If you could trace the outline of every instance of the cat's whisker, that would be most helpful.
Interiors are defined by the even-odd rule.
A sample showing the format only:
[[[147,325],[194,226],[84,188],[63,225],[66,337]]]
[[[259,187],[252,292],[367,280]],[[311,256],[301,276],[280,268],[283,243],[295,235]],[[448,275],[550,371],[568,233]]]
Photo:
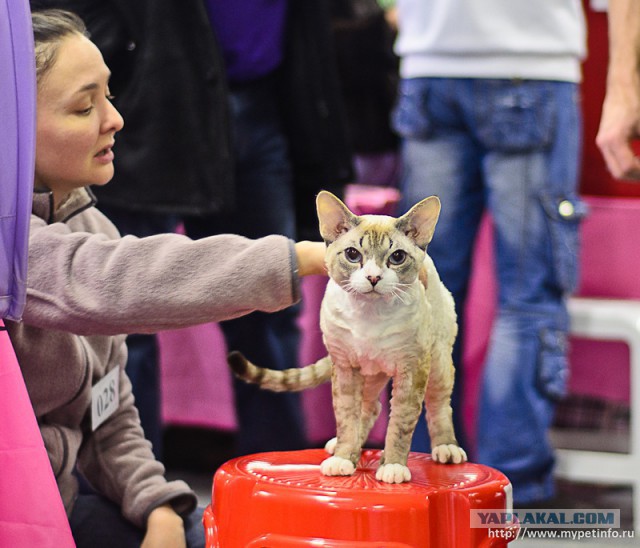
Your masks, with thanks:
[[[405,305],[408,303],[408,300],[405,300],[405,297],[408,297],[407,292],[397,286],[392,289],[391,294],[397,299]]]
[[[351,281],[350,280],[346,280],[342,282],[341,281],[340,285],[342,289],[348,293],[353,294],[357,293],[356,289],[353,286]]]
[[[392,287],[400,292],[404,294],[406,294],[408,289],[414,284],[409,284],[397,283]]]

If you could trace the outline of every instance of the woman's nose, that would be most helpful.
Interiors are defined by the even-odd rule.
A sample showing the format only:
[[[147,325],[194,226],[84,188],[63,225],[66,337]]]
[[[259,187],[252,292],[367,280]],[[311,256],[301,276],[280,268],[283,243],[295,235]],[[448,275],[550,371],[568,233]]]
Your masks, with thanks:
[[[105,132],[113,131],[116,132],[120,131],[124,125],[124,120],[123,118],[113,104],[109,101],[107,105],[105,120],[103,125]]]

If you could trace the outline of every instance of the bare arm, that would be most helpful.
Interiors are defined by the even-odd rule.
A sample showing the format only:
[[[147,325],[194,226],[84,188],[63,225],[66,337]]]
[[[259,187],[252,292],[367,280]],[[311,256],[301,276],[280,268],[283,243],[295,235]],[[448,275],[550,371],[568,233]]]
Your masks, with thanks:
[[[142,543],[141,548],[186,548],[185,532],[182,518],[168,505],[164,505],[153,510],[150,514],[147,523],[147,531]]]
[[[324,243],[320,242],[300,241],[295,244],[295,249],[298,266],[298,273],[301,277],[315,274],[326,275],[326,269],[324,260],[326,247]]]
[[[640,2],[636,0],[609,0],[609,62],[606,92],[600,125],[596,141],[613,176],[619,179],[640,179],[640,159],[634,153],[631,147],[631,141],[640,139]]]

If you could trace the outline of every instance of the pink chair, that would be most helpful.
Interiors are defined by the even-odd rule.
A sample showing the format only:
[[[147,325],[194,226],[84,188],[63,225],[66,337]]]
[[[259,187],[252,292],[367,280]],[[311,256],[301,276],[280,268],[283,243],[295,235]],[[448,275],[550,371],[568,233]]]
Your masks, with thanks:
[[[552,434],[558,450],[557,476],[570,480],[602,484],[631,484],[634,489],[634,527],[640,527],[640,364],[640,284],[637,279],[640,268],[639,238],[640,232],[640,198],[585,197],[591,211],[581,227],[581,279],[577,294],[569,300],[572,338],[570,357],[571,373],[569,385],[571,393],[631,403],[631,426],[629,451],[625,453],[614,452],[611,447],[603,447],[603,452],[578,448],[570,434],[557,429]],[[470,433],[474,431],[477,402],[477,393],[493,315],[496,290],[493,269],[492,240],[490,220],[486,218],[476,248],[474,271],[467,310],[467,334],[464,362],[466,380],[465,411]],[[601,432],[597,441],[602,447],[603,441]]]
[[[638,251],[640,228],[640,198],[589,197],[590,213],[583,225],[582,232],[581,283],[577,296],[570,300],[571,329],[575,338],[571,358],[571,391],[621,401],[629,401],[631,417],[629,450],[625,453],[614,452],[611,446],[603,447],[602,451],[579,449],[558,449],[557,476],[572,480],[603,484],[630,484],[633,488],[633,506],[634,528],[640,529],[640,284],[637,279],[640,268],[640,255]],[[602,341],[613,341],[627,345],[629,352],[615,352],[616,348]]]

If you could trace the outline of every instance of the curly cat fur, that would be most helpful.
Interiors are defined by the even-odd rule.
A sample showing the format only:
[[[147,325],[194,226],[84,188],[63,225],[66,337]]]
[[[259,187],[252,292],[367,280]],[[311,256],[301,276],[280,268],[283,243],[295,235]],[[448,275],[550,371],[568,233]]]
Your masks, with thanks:
[[[451,355],[457,331],[456,313],[452,296],[442,283],[426,248],[432,237],[440,210],[439,200],[435,197],[426,198],[399,219],[376,215],[355,216],[339,199],[327,192],[321,192],[316,200],[321,234],[327,244],[326,263],[330,278],[321,307],[320,323],[328,356],[307,367],[282,371],[270,370],[254,366],[237,353],[230,354],[229,361],[236,375],[269,390],[288,391],[303,390],[331,380],[337,436],[326,445],[332,455],[321,464],[321,472],[326,475],[349,475],[354,472],[363,446],[380,411],[379,395],[392,378],[393,387],[384,453],[376,477],[383,482],[398,483],[410,480],[410,472],[406,464],[415,425],[425,401],[434,460],[445,463],[466,462],[466,454],[457,444],[453,428],[450,400],[455,375]]]

